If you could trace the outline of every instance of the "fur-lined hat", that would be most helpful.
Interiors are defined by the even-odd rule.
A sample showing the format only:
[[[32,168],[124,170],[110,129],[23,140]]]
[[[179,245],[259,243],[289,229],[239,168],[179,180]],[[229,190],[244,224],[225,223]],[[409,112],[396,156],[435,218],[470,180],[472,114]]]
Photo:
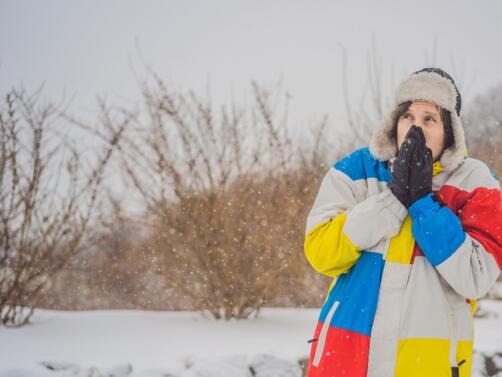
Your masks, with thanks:
[[[373,156],[383,161],[392,160],[398,154],[397,141],[391,137],[392,128],[396,121],[398,105],[408,101],[422,100],[432,102],[450,112],[453,141],[452,145],[443,150],[439,160],[443,169],[451,171],[459,165],[467,154],[464,130],[460,117],[461,97],[454,80],[445,72],[438,68],[424,68],[411,74],[400,83],[396,90],[394,102],[394,109],[388,113],[381,124],[375,129],[370,140],[369,149]]]

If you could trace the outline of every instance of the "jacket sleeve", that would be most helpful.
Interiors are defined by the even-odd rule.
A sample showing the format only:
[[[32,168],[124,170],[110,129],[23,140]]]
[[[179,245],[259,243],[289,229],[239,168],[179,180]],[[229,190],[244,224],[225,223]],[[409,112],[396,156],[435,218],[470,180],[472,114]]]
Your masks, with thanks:
[[[367,183],[365,178],[354,180],[346,174],[332,166],[323,178],[319,191],[307,218],[305,235],[304,252],[307,259],[314,269],[323,274],[334,277],[348,271],[355,263],[363,250],[370,248],[384,239],[389,239],[398,233],[407,214],[407,210],[388,188],[377,194],[367,197]]]
[[[432,193],[418,200],[409,207],[409,211],[412,217],[412,233],[424,254],[441,275],[458,294],[470,299],[476,299],[485,295],[498,278],[502,264],[502,214],[500,185],[485,165],[485,169],[479,169],[469,177],[483,183],[468,191],[452,186],[443,186],[437,195],[440,202],[448,204],[442,207]]]

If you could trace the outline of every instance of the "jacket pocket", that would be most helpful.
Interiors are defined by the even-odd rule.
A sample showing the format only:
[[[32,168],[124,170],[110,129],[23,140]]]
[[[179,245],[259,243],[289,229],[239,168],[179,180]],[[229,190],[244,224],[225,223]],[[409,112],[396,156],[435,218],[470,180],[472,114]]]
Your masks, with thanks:
[[[330,324],[334,314],[339,304],[339,301],[335,301],[329,311],[322,326],[320,334],[317,343],[316,349],[313,360],[312,365],[317,368],[321,360],[325,345],[327,335]]]

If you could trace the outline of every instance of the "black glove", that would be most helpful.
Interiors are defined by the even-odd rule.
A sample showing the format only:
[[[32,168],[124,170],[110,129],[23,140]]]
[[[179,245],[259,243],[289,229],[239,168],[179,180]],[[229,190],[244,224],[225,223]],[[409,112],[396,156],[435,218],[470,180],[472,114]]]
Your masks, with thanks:
[[[415,201],[432,192],[433,161],[431,149],[427,147],[425,137],[421,128],[417,128],[419,138],[411,160],[409,180],[410,202],[411,206]]]
[[[410,173],[410,166],[412,158],[419,140],[418,127],[413,125],[406,134],[395,159],[392,164],[391,169],[392,179],[388,186],[393,193],[406,208],[408,208],[410,204],[409,179]]]

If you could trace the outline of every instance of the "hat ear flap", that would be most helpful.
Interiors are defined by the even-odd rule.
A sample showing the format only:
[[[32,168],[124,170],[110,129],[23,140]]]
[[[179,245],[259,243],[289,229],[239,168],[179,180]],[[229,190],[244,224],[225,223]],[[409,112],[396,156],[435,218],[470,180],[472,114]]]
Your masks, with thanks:
[[[448,147],[444,149],[442,154],[440,158],[440,163],[445,169],[450,170],[454,168],[463,161],[467,153],[467,149],[465,139],[464,129],[460,118],[455,112],[451,112],[451,124],[453,140],[454,142]]]
[[[397,127],[397,117],[400,109],[397,106],[394,110],[388,112],[377,128],[376,128],[371,137],[369,145],[369,150],[374,157],[382,161],[389,160],[397,155],[398,152],[397,147],[397,137],[393,137],[393,135],[397,135],[397,130],[394,130],[394,127]]]

